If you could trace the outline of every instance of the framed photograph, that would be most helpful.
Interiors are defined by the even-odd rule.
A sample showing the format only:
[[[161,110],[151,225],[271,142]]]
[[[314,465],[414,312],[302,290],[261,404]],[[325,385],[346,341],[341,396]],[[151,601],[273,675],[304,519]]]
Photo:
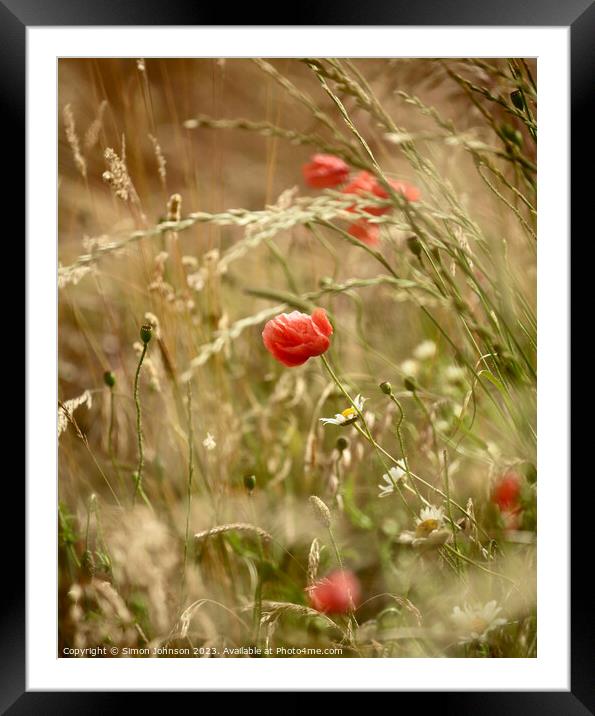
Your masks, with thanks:
[[[580,589],[570,590],[570,548],[587,540],[587,502],[570,489],[570,226],[589,205],[584,182],[574,181],[571,201],[570,134],[573,130],[576,170],[592,141],[595,10],[589,0],[558,7],[502,5],[329,8],[297,25],[223,25],[174,3],[76,5],[3,2],[0,6],[7,127],[16,138],[26,128],[27,363],[26,590],[20,553],[5,582],[14,599],[3,624],[2,708],[9,713],[106,712],[118,691],[435,691],[461,713],[593,713],[591,620]]]

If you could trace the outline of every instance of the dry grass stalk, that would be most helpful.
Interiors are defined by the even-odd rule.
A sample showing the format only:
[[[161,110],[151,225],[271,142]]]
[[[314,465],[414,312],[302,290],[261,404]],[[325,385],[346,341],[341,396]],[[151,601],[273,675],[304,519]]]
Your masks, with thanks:
[[[71,149],[74,161],[82,177],[86,180],[87,174],[87,166],[86,161],[81,152],[79,138],[76,129],[74,115],[70,104],[66,104],[63,109],[63,116],[65,127],[67,141]]]
[[[263,529],[254,525],[246,523],[231,523],[224,525],[218,526],[194,535],[195,540],[200,541],[204,539],[231,531],[244,532],[255,534],[262,539],[268,542],[272,541],[273,539],[272,535]]]

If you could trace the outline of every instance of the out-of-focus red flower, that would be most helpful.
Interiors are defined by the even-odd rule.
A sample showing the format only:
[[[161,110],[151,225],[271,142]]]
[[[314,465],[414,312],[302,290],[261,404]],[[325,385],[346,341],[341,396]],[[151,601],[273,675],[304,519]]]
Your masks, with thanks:
[[[520,502],[521,480],[518,474],[513,471],[509,471],[500,477],[494,485],[491,495],[491,501],[498,506],[502,512],[510,513],[514,513],[519,511],[521,507]]]
[[[297,311],[280,314],[266,323],[262,333],[264,345],[276,360],[288,367],[293,367],[304,364],[310,357],[319,356],[326,351],[330,344],[329,336],[334,332],[324,309],[316,307],[311,316]]]
[[[366,171],[362,171],[356,175],[352,181],[342,189],[342,193],[361,195],[366,193],[370,193],[382,199],[386,199],[390,196],[387,191],[378,181],[375,176]],[[388,179],[389,183],[395,192],[402,194],[409,201],[418,201],[422,195],[418,188],[403,181],[399,181]],[[368,213],[379,216],[391,210],[391,206],[370,206],[363,209]]]
[[[348,231],[350,235],[368,245],[373,246],[379,244],[379,227],[377,224],[373,224],[364,219],[361,219],[349,226]]]
[[[402,194],[407,201],[412,202],[420,201],[421,196],[421,192],[418,187],[415,186],[404,181],[389,180],[389,183],[395,192]],[[388,193],[383,187],[379,185],[379,196],[383,198],[388,198]]]
[[[355,609],[361,600],[361,589],[357,577],[350,570],[337,570],[332,572],[326,577],[315,582],[313,586],[308,589],[309,599],[312,608],[323,613],[332,613],[336,614],[347,613]]]
[[[325,154],[316,154],[311,157],[311,161],[303,166],[302,170],[306,184],[314,188],[324,188],[335,187],[345,182],[349,176],[350,168],[342,159],[333,155]]]

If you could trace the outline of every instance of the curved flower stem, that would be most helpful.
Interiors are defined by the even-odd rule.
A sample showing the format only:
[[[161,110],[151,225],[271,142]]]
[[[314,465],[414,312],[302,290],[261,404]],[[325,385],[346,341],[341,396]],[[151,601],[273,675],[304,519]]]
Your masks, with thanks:
[[[142,419],[141,406],[139,394],[139,381],[141,368],[147,351],[148,342],[144,342],[143,347],[136,370],[134,382],[134,398],[136,409],[136,417],[137,439],[139,460],[135,478],[135,489],[133,497],[133,505],[136,501],[137,495],[140,495],[148,506],[151,507],[150,502],[143,489],[142,484],[142,476],[144,465],[143,436],[142,431]]]
[[[415,402],[419,405],[427,420],[429,425],[432,436],[432,444],[436,458],[439,463],[439,452],[436,432],[433,419],[427,407],[420,398],[417,390],[413,390],[412,392]]]
[[[417,484],[413,479],[409,466],[408,457],[407,459],[401,428],[401,426],[405,418],[404,411],[400,402],[393,393],[392,388],[389,387],[388,396],[400,411],[400,416],[396,426],[396,431],[405,468],[408,479],[411,483],[419,499],[423,502],[425,502],[417,486]]]
[[[365,420],[363,413],[344,387],[341,381],[332,368],[328,360],[324,354],[320,356],[325,367],[332,379],[342,393],[347,399],[361,421],[364,427],[366,437],[370,443],[374,445],[375,443]],[[388,471],[388,466],[381,457],[384,466]]]
[[[364,427],[363,430],[357,423],[353,423],[355,428],[377,451],[380,459],[390,478],[390,470],[389,465],[385,462],[384,457],[385,455],[397,465],[399,465],[398,461],[381,448],[374,439],[368,427],[363,414],[355,402],[346,390],[323,353],[321,356],[323,362],[333,381],[350,403],[360,419]],[[395,484],[397,491],[408,510],[413,514],[415,514],[406,500],[398,484]]]

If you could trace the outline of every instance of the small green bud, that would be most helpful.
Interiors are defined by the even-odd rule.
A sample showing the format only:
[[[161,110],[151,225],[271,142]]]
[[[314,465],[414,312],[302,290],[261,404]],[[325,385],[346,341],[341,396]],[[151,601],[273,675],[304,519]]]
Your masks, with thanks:
[[[523,143],[523,138],[521,132],[510,125],[505,123],[501,127],[501,133],[504,138],[511,143],[521,147]]]
[[[410,376],[409,376],[404,379],[404,385],[406,389],[414,393],[417,389],[417,385],[414,377]]]
[[[510,94],[510,98],[515,108],[521,111],[524,109],[524,102],[523,98],[522,93],[518,88]]]
[[[244,486],[248,492],[252,492],[256,486],[256,479],[255,475],[251,474],[249,475],[245,475],[243,479]]]
[[[327,276],[326,276],[319,278],[319,287],[321,288],[325,288],[331,286],[334,282],[332,278]]]
[[[114,387],[116,383],[116,379],[114,373],[110,371],[106,371],[103,375],[104,382],[108,387],[112,388]]]
[[[537,477],[537,469],[533,463],[528,463],[525,469],[525,475],[528,482],[532,485],[536,483]]]
[[[152,337],[152,333],[153,329],[150,323],[146,323],[141,326],[140,332],[140,336],[142,341],[145,345],[148,344]]]
[[[387,395],[391,395],[392,393],[392,387],[390,382],[386,381],[383,381],[379,386],[382,392]]]
[[[349,441],[346,437],[341,436],[337,438],[336,445],[336,449],[341,453],[349,447]]]
[[[420,258],[422,253],[422,247],[421,243],[418,238],[414,235],[406,239],[407,246],[412,253],[418,258]]]
[[[459,312],[464,314],[467,313],[467,305],[464,300],[459,297],[460,296],[455,296],[453,299],[453,304],[454,306]]]

